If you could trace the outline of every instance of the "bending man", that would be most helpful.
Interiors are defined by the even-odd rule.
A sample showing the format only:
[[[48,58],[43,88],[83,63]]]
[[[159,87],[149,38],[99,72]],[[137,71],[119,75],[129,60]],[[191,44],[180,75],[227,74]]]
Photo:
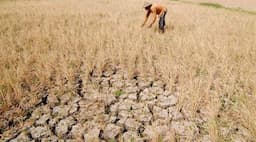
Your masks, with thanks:
[[[165,17],[167,12],[167,8],[165,6],[158,4],[154,4],[146,2],[143,7],[147,11],[144,22],[143,21],[142,28],[145,25],[150,15],[154,16],[153,17],[153,18],[149,26],[149,28],[152,27],[152,26],[155,22],[157,18],[157,14],[160,18],[159,19],[159,27],[160,31],[164,32],[165,22]]]

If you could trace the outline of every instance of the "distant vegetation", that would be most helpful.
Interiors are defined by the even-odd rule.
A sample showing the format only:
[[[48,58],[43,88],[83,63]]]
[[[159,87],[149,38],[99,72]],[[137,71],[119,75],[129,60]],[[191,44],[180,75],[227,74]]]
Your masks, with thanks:
[[[204,2],[195,2],[187,0],[170,0],[173,1],[177,1],[181,2],[186,3],[197,5],[203,6],[216,8],[220,9],[224,9],[232,11],[240,12],[249,14],[256,15],[256,11],[247,10],[240,8],[226,7],[218,3]]]
[[[202,2],[204,3],[198,3],[203,6],[207,6],[217,8],[225,8],[221,5],[216,3]]]

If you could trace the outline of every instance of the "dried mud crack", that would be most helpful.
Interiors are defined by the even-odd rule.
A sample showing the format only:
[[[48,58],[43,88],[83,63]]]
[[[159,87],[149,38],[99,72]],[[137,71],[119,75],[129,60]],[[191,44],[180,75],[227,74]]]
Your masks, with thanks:
[[[177,92],[172,92],[168,90],[165,83],[159,80],[155,80],[148,78],[144,78],[137,76],[130,80],[123,71],[111,68],[101,74],[91,73],[89,83],[85,84],[78,74],[74,93],[69,93],[58,96],[54,95],[50,91],[43,97],[41,103],[24,119],[25,127],[1,139],[4,141],[10,142],[33,141],[39,141],[44,142],[53,141],[84,141],[88,142],[93,141],[128,141],[145,142],[154,140],[163,141],[210,141],[208,135],[200,132],[201,128],[198,123],[184,114],[183,110],[178,109],[177,104],[179,100],[179,96]],[[203,119],[199,118],[201,123],[205,122]]]

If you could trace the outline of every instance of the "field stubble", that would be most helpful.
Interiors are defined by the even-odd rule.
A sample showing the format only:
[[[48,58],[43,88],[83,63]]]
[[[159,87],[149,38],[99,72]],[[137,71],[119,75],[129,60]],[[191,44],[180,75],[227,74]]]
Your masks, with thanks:
[[[93,1],[59,1],[1,1],[0,10],[0,89],[0,110],[1,116],[5,117],[8,110],[12,109],[12,115],[19,115],[27,109],[34,105],[41,91],[46,88],[57,86],[61,87],[66,80],[71,87],[78,73],[86,81],[91,70],[103,71],[105,63],[115,64],[126,70],[132,76],[135,72],[147,76],[162,78],[167,82],[168,86],[181,94],[179,104],[180,108],[187,108],[192,114],[203,108],[207,113],[208,123],[205,130],[210,134],[212,141],[226,140],[219,135],[221,127],[237,126],[246,128],[252,137],[256,137],[256,107],[255,103],[256,99],[256,47],[256,16],[229,11],[222,9],[218,10],[194,5],[163,1],[168,6],[167,23],[167,29],[165,34],[158,34],[156,25],[151,29],[140,27],[144,14],[141,1],[134,0],[128,1],[123,0],[115,1],[108,0],[104,1],[97,0]]]

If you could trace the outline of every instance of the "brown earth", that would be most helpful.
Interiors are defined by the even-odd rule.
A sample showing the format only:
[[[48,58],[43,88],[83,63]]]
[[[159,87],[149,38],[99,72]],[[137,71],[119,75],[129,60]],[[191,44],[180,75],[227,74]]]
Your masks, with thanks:
[[[195,115],[191,115],[186,109],[180,108],[177,104],[181,95],[180,93],[167,87],[165,83],[159,79],[143,78],[138,75],[129,78],[126,73],[117,68],[113,68],[103,71],[102,74],[91,73],[90,82],[86,83],[77,75],[77,81],[75,85],[76,91],[72,92],[67,91],[64,95],[59,96],[53,93],[54,91],[50,89],[45,92],[39,104],[35,106],[29,114],[21,120],[23,125],[21,128],[14,127],[5,132],[1,140],[13,142],[30,141],[40,141],[44,142],[51,141],[87,141],[142,141],[180,141],[178,142],[193,141],[210,142],[211,140],[208,133],[204,128],[208,121],[205,115],[208,112],[203,108],[199,109]],[[253,141],[252,137],[245,128],[238,128],[235,124],[233,128],[227,129],[223,128],[221,135],[232,135],[232,141]]]

